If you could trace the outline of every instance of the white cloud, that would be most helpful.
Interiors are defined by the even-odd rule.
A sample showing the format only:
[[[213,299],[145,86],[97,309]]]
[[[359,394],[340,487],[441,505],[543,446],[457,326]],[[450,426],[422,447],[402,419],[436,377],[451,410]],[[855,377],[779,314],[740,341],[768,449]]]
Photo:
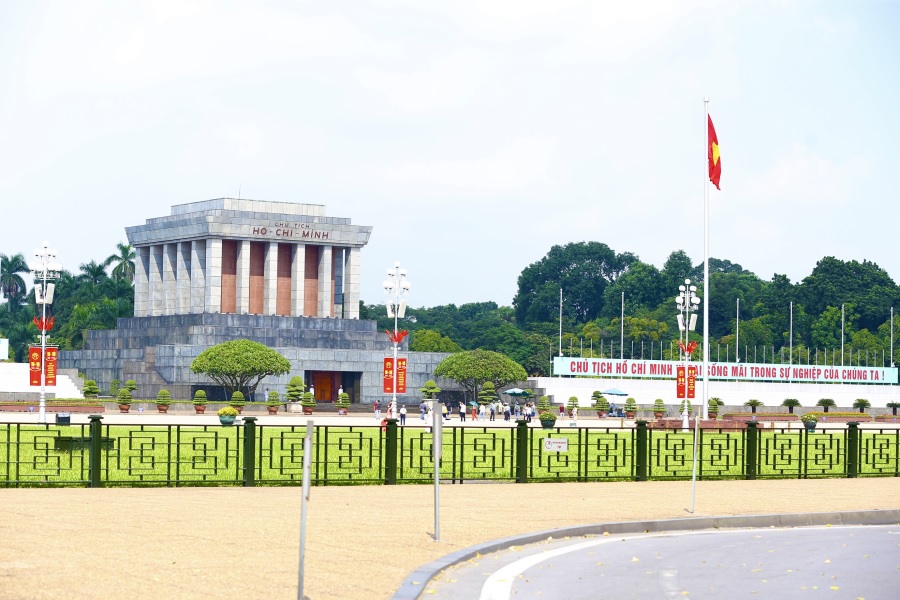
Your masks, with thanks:
[[[406,184],[418,184],[465,188],[475,188],[494,191],[521,189],[533,184],[545,182],[557,140],[548,138],[522,138],[499,150],[491,156],[469,159],[442,160],[430,162],[405,162],[382,170],[376,175],[388,182]]]

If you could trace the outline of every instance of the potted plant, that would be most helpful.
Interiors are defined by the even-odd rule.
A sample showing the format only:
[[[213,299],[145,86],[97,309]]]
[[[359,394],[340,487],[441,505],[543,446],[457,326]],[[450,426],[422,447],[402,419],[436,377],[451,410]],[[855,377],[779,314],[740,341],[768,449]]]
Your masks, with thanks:
[[[829,407],[836,407],[835,400],[827,398],[823,398],[816,402],[816,406],[819,406],[823,408],[825,413],[829,412]]]
[[[540,397],[537,403],[538,418],[543,429],[551,429],[555,426],[556,416],[551,409],[549,399],[546,395]]]
[[[308,391],[303,393],[301,403],[303,414],[308,415],[312,414],[317,405],[313,392]]]
[[[818,418],[815,414],[809,413],[801,415],[800,419],[808,432],[811,432],[815,430]]]
[[[96,398],[100,395],[100,390],[95,380],[86,380],[83,387],[83,394],[85,398]]]
[[[121,413],[128,413],[130,409],[132,402],[132,397],[130,391],[126,388],[121,388],[118,393],[117,403]]]
[[[425,384],[419,391],[422,392],[424,400],[432,400],[437,399],[437,395],[441,392],[441,388],[438,387],[433,380],[428,380]]]
[[[207,404],[207,398],[205,390],[197,390],[194,395],[193,401],[192,401],[196,414],[204,414]]]
[[[718,415],[720,403],[720,399],[716,397],[711,397],[708,402],[708,414],[710,419],[716,420]]]
[[[232,395],[229,405],[237,410],[238,414],[242,413],[242,410],[246,403],[243,393],[240,391],[235,391]]]
[[[567,402],[566,409],[570,418],[575,418],[576,414],[575,414],[577,409],[579,405],[579,399],[575,396],[571,396]]]
[[[633,419],[637,411],[636,400],[632,397],[627,397],[624,407],[625,416],[629,419]]]
[[[597,411],[598,417],[602,418],[606,417],[609,411],[609,402],[603,395],[599,395],[595,397],[594,408]]]
[[[239,413],[237,409],[231,406],[226,406],[219,409],[217,413],[221,424],[224,426],[230,426],[234,424],[235,419]]]
[[[293,376],[287,385],[286,397],[288,404],[287,412],[292,412],[291,407],[294,406],[302,400],[304,392],[306,388],[303,379],[299,376]]]
[[[267,400],[265,404],[269,414],[277,414],[279,408],[282,404],[279,399],[279,395],[277,391],[273,390],[269,392]]]
[[[123,387],[129,391],[129,393],[133,395],[134,393],[138,388],[138,387],[135,380],[131,379],[128,379]]]
[[[691,402],[687,399],[682,399],[679,408],[678,412],[679,416],[683,414],[686,408],[687,410],[687,414],[690,415],[692,414],[692,406]]]
[[[854,401],[853,407],[858,409],[860,413],[865,412],[865,409],[869,408],[871,405],[867,399],[859,398]]]
[[[782,402],[782,406],[788,407],[789,411],[789,414],[793,414],[795,408],[800,407],[801,405],[800,401],[792,398],[788,398]]]
[[[344,416],[348,414],[350,406],[350,398],[349,394],[345,392],[339,393],[336,405],[338,410],[338,414]]]
[[[652,409],[653,411],[654,417],[658,419],[663,417],[666,412],[666,407],[662,399],[658,398],[654,402]]]
[[[118,391],[121,385],[121,381],[118,379],[112,379],[110,383],[109,396],[116,398],[118,395]]]
[[[750,399],[744,403],[744,406],[747,406],[751,408],[751,413],[756,413],[758,407],[763,406],[762,401],[755,399]]]
[[[158,412],[163,414],[167,413],[169,407],[171,403],[171,396],[169,391],[165,389],[161,389],[158,393],[156,401]]]
[[[887,407],[892,409],[892,415],[895,416],[897,415],[897,409],[900,408],[900,402],[893,401],[891,402],[885,403]]]

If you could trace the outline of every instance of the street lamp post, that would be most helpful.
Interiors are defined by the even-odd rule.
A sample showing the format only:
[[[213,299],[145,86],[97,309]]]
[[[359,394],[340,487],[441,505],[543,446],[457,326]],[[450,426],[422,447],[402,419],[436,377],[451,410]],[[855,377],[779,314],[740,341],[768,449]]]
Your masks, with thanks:
[[[41,305],[42,313],[40,324],[41,338],[41,365],[39,410],[38,423],[46,424],[46,333],[49,328],[47,321],[47,306],[52,303],[55,286],[52,282],[48,284],[48,280],[55,279],[62,268],[56,261],[56,250],[49,248],[48,242],[44,240],[42,248],[35,250],[34,254],[36,261],[29,266],[35,279],[35,302]]]
[[[682,355],[685,365],[685,377],[688,378],[688,364],[691,353],[688,349],[689,341],[689,333],[696,328],[697,312],[700,302],[700,298],[696,295],[697,290],[696,286],[691,285],[691,279],[684,279],[684,285],[679,285],[679,293],[675,300],[678,311],[677,321],[678,321],[680,346],[682,350]],[[685,332],[683,342],[681,336],[681,332]],[[685,393],[685,400],[690,401],[687,397],[687,393]],[[687,413],[687,401],[684,408]],[[701,412],[705,407],[700,407]]]
[[[388,317],[394,317],[393,340],[393,363],[392,400],[389,418],[396,419],[398,411],[397,398],[397,387],[398,371],[397,367],[399,342],[401,338],[398,337],[398,319],[404,317],[406,308],[406,302],[405,298],[409,293],[411,285],[406,278],[407,273],[406,269],[401,268],[398,260],[387,272],[388,278],[383,283],[384,290],[388,298],[386,305]]]

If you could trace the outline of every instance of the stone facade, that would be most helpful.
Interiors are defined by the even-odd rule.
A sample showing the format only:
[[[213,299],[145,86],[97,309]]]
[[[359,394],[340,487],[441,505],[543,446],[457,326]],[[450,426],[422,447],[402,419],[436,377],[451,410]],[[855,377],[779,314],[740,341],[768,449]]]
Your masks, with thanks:
[[[170,216],[148,219],[145,225],[125,228],[136,254],[135,317],[119,320],[115,330],[87,331],[84,350],[60,352],[60,368],[78,369],[106,391],[113,379],[137,381],[136,398],[152,399],[164,387],[176,399],[189,399],[197,389],[205,389],[211,401],[225,393],[208,378],[190,372],[191,361],[208,347],[233,339],[250,339],[277,350],[292,363],[289,375],[266,378],[261,385],[284,395],[289,378],[299,374],[307,385],[313,385],[317,401],[335,401],[340,388],[350,394],[353,403],[390,400],[382,385],[383,358],[392,356],[392,344],[374,321],[359,321],[361,248],[368,242],[372,227],[352,225],[349,219],[324,216],[324,206],[247,200],[220,199],[173,206]],[[400,401],[416,401],[420,389],[447,354],[409,352],[405,341],[400,354],[408,358],[407,393]]]

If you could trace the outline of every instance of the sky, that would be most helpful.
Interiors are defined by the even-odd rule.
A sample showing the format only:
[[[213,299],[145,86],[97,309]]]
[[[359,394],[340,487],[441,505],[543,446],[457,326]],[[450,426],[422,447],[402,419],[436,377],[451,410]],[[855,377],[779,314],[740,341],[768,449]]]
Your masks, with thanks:
[[[362,301],[383,303],[382,280],[396,260],[408,271],[413,308],[488,301],[511,306],[520,272],[556,245],[595,240],[661,268],[670,253],[681,248],[698,264],[704,259],[704,192],[707,180],[705,96],[717,131],[722,161],[721,191],[709,188],[709,256],[730,260],[769,281],[776,272],[799,282],[826,256],[877,263],[898,281],[900,265],[895,239],[900,183],[900,80],[898,73],[900,1],[695,0],[623,2],[568,0],[421,0],[228,2],[224,1],[125,2],[82,0],[75,2],[0,2],[0,253],[27,255],[47,240],[68,270],[113,254],[127,227],[169,214],[171,205],[222,197],[323,204],[328,214],[375,228],[362,254]]]

